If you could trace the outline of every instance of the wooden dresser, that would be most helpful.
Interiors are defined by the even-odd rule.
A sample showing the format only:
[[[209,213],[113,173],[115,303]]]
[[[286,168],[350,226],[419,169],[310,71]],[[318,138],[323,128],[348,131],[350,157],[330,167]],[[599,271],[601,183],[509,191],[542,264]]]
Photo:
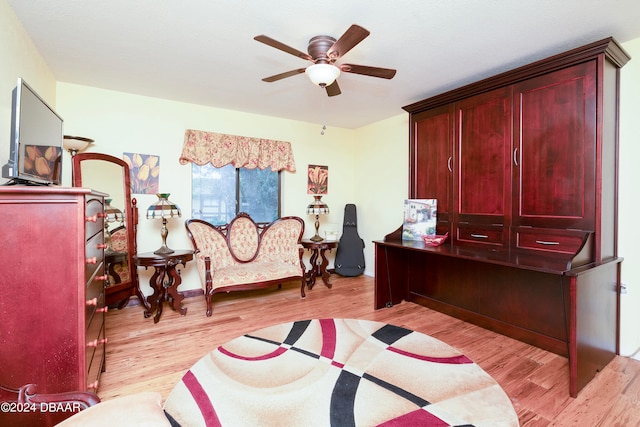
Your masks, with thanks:
[[[570,392],[573,396],[618,353],[620,272],[622,259],[617,255],[618,123],[619,70],[630,58],[613,39],[609,38],[404,107],[410,114],[409,198],[438,199],[437,234],[449,233],[450,238],[442,247],[427,247],[421,242],[402,241],[400,229],[375,244],[376,308],[408,299],[569,358]]]
[[[97,391],[100,375],[104,368],[106,342],[104,320],[104,284],[106,278],[104,268],[103,194],[83,188],[24,186],[2,186],[0,190],[0,234],[3,240],[0,251],[0,386],[17,389],[27,384],[36,384],[38,393],[55,393],[77,391]],[[38,422],[42,425],[49,425],[72,414],[46,412]],[[0,425],[15,425],[12,414],[0,414]]]

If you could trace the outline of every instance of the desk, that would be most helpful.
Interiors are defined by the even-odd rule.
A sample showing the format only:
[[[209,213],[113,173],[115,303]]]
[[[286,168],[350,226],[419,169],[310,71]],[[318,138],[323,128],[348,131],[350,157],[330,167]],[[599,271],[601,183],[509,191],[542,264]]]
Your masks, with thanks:
[[[375,309],[408,300],[568,358],[569,368],[569,393],[573,398],[618,352],[618,295],[621,258],[615,258],[598,265],[590,264],[574,267],[569,255],[562,257],[557,254],[545,256],[513,251],[493,251],[447,244],[436,247],[427,247],[421,242],[391,239],[383,241],[375,241]]]
[[[305,278],[308,288],[312,289],[315,284],[317,276],[320,276],[327,287],[331,289],[332,285],[329,281],[330,274],[327,270],[328,262],[325,252],[333,249],[337,247],[338,243],[337,241],[328,241],[324,240],[319,242],[315,242],[310,240],[303,240],[301,243],[304,248],[312,251],[311,260],[310,258],[311,270],[305,273]],[[321,263],[318,263],[318,259],[319,255],[321,259]]]
[[[155,271],[150,280],[150,286],[154,289],[154,293],[147,298],[147,308],[144,313],[144,317],[149,317],[155,313],[154,318],[154,324],[159,321],[162,311],[164,301],[171,301],[173,310],[179,311],[181,315],[186,315],[187,309],[180,305],[184,297],[176,291],[181,282],[181,277],[175,267],[180,264],[186,267],[186,263],[193,259],[193,251],[189,250],[177,250],[171,254],[159,255],[152,252],[137,254],[134,259],[137,266],[147,267],[154,267]]]

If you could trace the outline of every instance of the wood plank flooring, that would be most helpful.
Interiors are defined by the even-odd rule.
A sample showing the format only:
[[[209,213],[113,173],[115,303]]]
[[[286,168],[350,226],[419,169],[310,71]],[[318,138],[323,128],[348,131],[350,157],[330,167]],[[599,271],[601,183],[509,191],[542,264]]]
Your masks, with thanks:
[[[565,358],[461,321],[407,301],[381,310],[373,310],[374,279],[370,277],[345,278],[332,275],[333,289],[327,289],[321,281],[301,300],[299,292],[299,282],[287,282],[280,288],[216,295],[212,317],[206,317],[204,296],[186,298],[183,305],[188,308],[187,316],[181,316],[166,304],[159,323],[154,324],[152,318],[144,319],[141,306],[132,306],[108,312],[106,322],[108,342],[106,360],[106,371],[102,374],[98,394],[102,400],[148,390],[159,391],[165,399],[187,369],[213,348],[245,333],[270,325],[296,320],[331,317],[368,319],[395,324],[433,336],[460,350],[496,379],[510,397],[522,426],[640,426],[640,361],[618,356],[574,399],[568,395],[568,364]]]

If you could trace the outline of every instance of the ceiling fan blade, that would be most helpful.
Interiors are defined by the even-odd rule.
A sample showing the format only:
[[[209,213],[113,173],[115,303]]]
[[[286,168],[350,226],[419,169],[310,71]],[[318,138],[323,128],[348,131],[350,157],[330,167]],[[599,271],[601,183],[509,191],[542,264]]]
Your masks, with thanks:
[[[299,69],[293,70],[278,74],[268,77],[262,79],[262,81],[269,82],[273,82],[305,72],[305,68],[301,68]]]
[[[334,81],[334,82],[325,88],[328,96],[335,96],[341,94],[341,91],[338,84],[337,80]]]
[[[370,32],[362,27],[354,24],[339,38],[327,52],[329,58],[334,60],[343,56],[350,50],[368,36]]]
[[[258,41],[267,45],[275,48],[290,54],[306,60],[312,60],[310,55],[287,45],[264,35],[259,35],[254,37],[254,40]]]
[[[338,67],[344,72],[353,73],[358,74],[381,78],[390,79],[394,77],[397,71],[394,69],[367,66],[352,64],[343,64]]]

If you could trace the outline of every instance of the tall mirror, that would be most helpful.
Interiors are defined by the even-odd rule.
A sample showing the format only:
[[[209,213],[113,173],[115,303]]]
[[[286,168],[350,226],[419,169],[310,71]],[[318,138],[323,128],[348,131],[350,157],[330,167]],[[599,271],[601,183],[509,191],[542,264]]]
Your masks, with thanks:
[[[138,277],[136,268],[133,258],[136,254],[136,230],[138,221],[136,201],[131,196],[129,168],[124,160],[105,154],[95,153],[80,153],[73,156],[72,182],[74,187],[85,187],[108,194],[105,201],[105,242],[108,246],[105,250],[105,265],[107,273],[107,279],[105,292],[106,296],[105,304],[111,308],[123,308],[128,302],[131,296],[138,296],[142,305],[146,304],[144,298],[139,294]]]

